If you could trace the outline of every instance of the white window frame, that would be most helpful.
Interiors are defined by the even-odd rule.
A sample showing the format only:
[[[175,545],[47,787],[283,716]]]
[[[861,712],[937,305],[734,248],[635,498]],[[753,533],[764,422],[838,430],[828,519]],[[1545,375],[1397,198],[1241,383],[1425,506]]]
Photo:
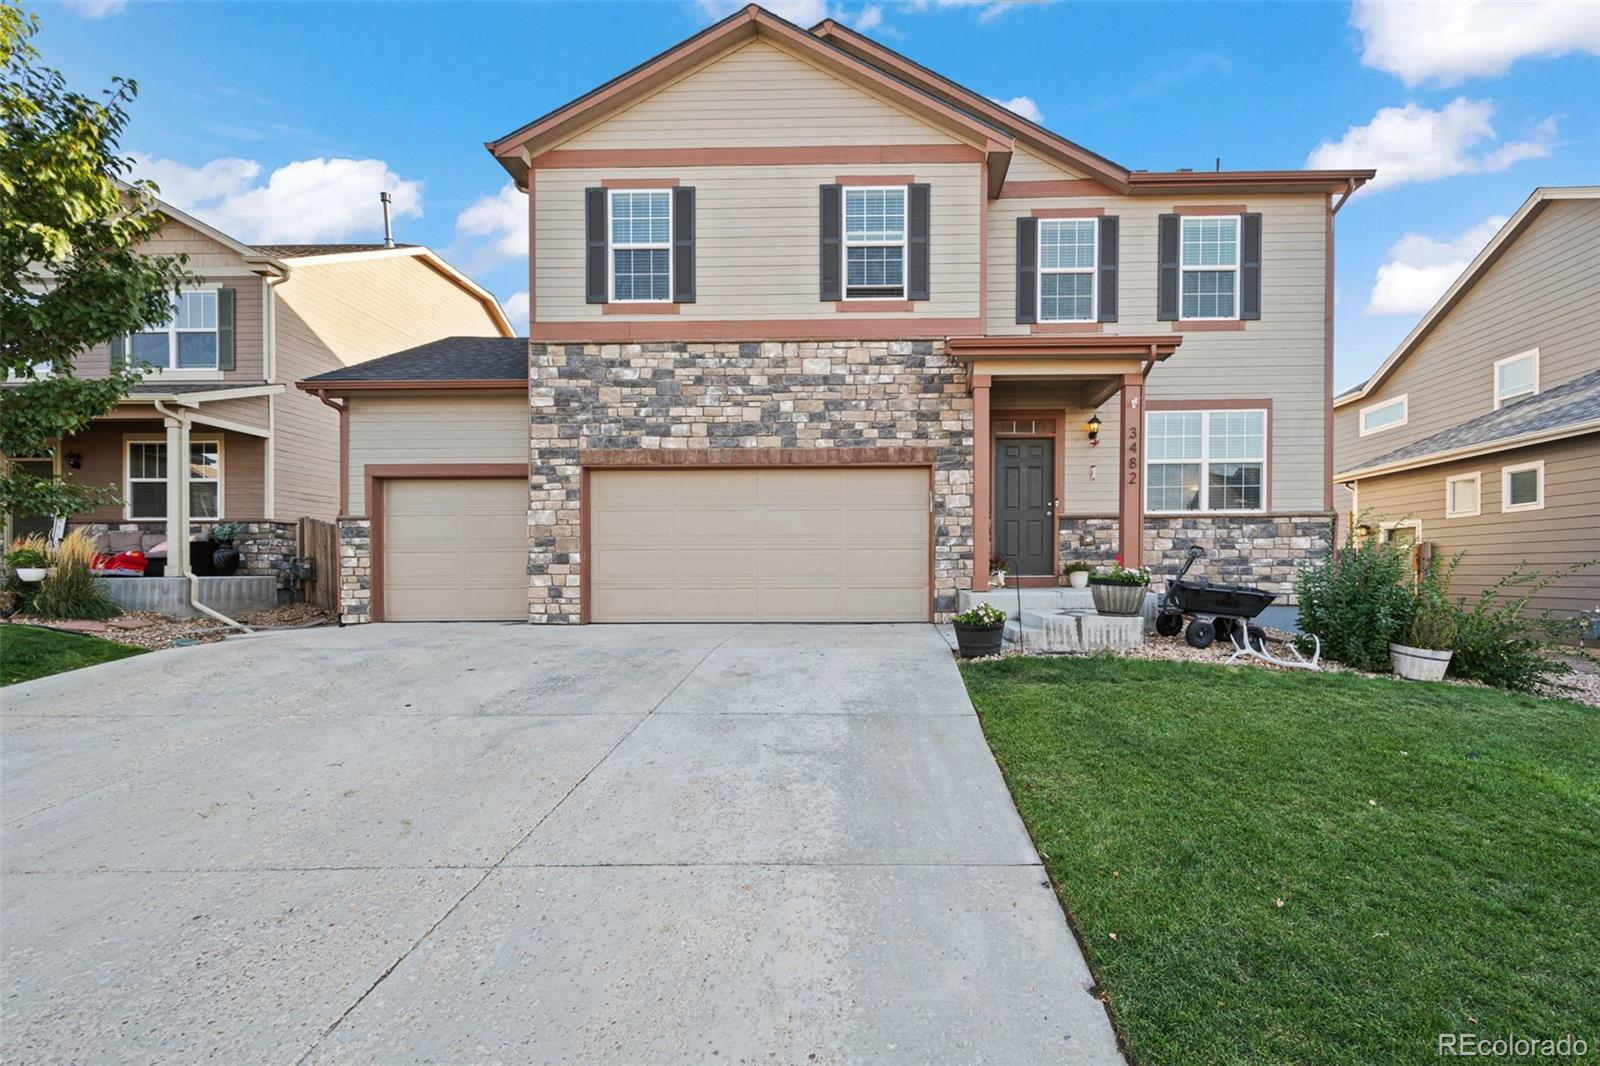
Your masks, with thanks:
[[[1495,361],[1493,365],[1492,378],[1492,386],[1495,410],[1501,409],[1506,402],[1537,395],[1540,390],[1539,372],[1540,368],[1539,349],[1535,348]],[[1529,359],[1533,362],[1533,379],[1531,391],[1518,392],[1509,396],[1502,395],[1500,389],[1500,370],[1505,365]]]
[[[1545,464],[1543,460],[1539,460],[1503,467],[1501,473],[1501,513],[1511,513],[1527,511],[1542,510],[1545,506],[1546,495]],[[1511,474],[1532,470],[1537,472],[1538,494],[1537,499],[1530,503],[1512,504],[1510,497]]]
[[[1145,513],[1161,515],[1246,515],[1268,513],[1270,466],[1271,413],[1265,408],[1218,408],[1212,409],[1190,408],[1146,412],[1144,423],[1144,481],[1140,487],[1145,496],[1141,503],[1148,504],[1150,466],[1158,465],[1187,465],[1197,463],[1200,467],[1200,506],[1193,510],[1157,510],[1146,507]],[[1262,469],[1261,490],[1261,507],[1252,509],[1212,509],[1209,497],[1209,467],[1213,461],[1210,457],[1210,419],[1213,414],[1238,414],[1258,412],[1263,416],[1262,459],[1256,460],[1217,459],[1218,464],[1241,463],[1259,463]],[[1149,419],[1152,414],[1194,414],[1202,414],[1200,433],[1201,455],[1197,460],[1154,460],[1149,457]]]
[[[1448,519],[1474,517],[1481,515],[1482,501],[1482,484],[1481,471],[1475,471],[1470,473],[1451,476],[1445,479],[1444,517]],[[1472,510],[1453,510],[1451,490],[1454,484],[1471,481],[1475,487],[1475,502]]]
[[[675,282],[673,261],[674,203],[673,188],[664,186],[660,188],[624,188],[607,190],[607,302],[657,304],[672,303]],[[615,198],[620,194],[666,194],[668,207],[667,236],[665,242],[617,242],[614,238],[613,218]],[[667,254],[667,295],[663,298],[637,298],[619,299],[616,294],[616,267],[615,252],[620,250],[634,251],[649,250],[665,250]]]
[[[840,296],[845,302],[904,301],[908,299],[910,206],[909,185],[862,186],[847,185],[840,190]],[[900,240],[850,240],[847,223],[848,213],[848,199],[851,193],[866,193],[875,191],[900,193],[902,198],[902,212],[903,224]],[[868,248],[872,247],[900,248],[902,252],[902,278],[899,295],[850,296],[848,252],[853,248]]]
[[[169,457],[167,468],[167,478],[132,478],[131,473],[131,449],[134,444],[167,444],[166,435],[130,434],[123,437],[122,449],[123,513],[125,522],[151,522],[164,521],[168,516],[137,516],[133,514],[133,494],[130,488],[134,482],[168,484],[174,469]],[[189,444],[213,444],[217,450],[217,514],[214,518],[189,515],[190,522],[211,523],[225,521],[225,440],[219,435],[192,435]],[[199,479],[191,477],[190,482],[210,483],[210,479]]]
[[[1422,540],[1422,520],[1415,518],[1397,520],[1381,522],[1379,532],[1379,544],[1389,543],[1389,535],[1398,529],[1410,529],[1414,531],[1414,544],[1420,544]]]
[[[1242,215],[1179,215],[1178,263],[1179,267],[1178,304],[1179,321],[1238,321],[1240,316],[1240,285],[1242,250]],[[1183,262],[1184,226],[1190,222],[1201,222],[1207,220],[1231,220],[1235,222],[1235,258],[1231,268],[1219,264],[1204,266],[1185,266]],[[1231,269],[1233,274],[1233,314],[1228,316],[1188,316],[1183,313],[1183,278],[1186,273],[1213,272],[1223,269]]]
[[[220,367],[220,297],[216,297],[217,303],[217,326],[210,329],[200,329],[176,326],[176,304],[165,330],[168,340],[168,355],[166,364],[147,364],[150,368],[149,375],[160,377],[195,377],[203,380],[220,379],[222,374]],[[217,359],[213,365],[205,367],[179,367],[178,362],[178,335],[186,333],[210,333],[218,336]],[[216,293],[223,287],[220,283],[205,283],[183,288],[179,294]],[[131,366],[135,360],[132,338],[133,333],[124,338],[127,346],[126,359]],[[158,333],[164,331],[155,329],[136,330],[136,333]]]
[[[1358,435],[1362,437],[1398,428],[1407,424],[1409,419],[1408,394],[1402,394],[1398,397],[1380,401],[1363,407],[1359,410]],[[1371,429],[1367,428],[1367,416],[1369,412],[1393,406],[1398,403],[1401,407],[1401,416],[1399,420]]]
[[[1038,220],[1035,257],[1037,263],[1035,305],[1039,310],[1038,322],[1053,322],[1084,323],[1098,321],[1099,293],[1099,217],[1082,218],[1042,218]],[[1064,223],[1089,224],[1092,235],[1092,248],[1091,263],[1090,267],[1056,268],[1045,268],[1043,264],[1044,232],[1046,225]],[[1045,318],[1044,312],[1043,282],[1046,274],[1089,274],[1091,281],[1091,287],[1088,316],[1083,318]]]

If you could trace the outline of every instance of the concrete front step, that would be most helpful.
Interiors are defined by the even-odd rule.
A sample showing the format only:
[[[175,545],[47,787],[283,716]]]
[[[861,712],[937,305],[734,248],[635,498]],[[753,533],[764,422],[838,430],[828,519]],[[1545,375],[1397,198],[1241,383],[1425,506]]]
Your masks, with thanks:
[[[1091,652],[1105,650],[1128,650],[1139,646],[1144,639],[1145,625],[1141,616],[1117,616],[1097,614],[1092,608],[1046,612],[1024,611],[1021,621],[1021,635],[1026,646],[1036,651],[1057,652]]]
[[[1020,590],[1021,610],[1052,611],[1067,609],[1093,609],[1092,593],[1087,589],[1075,589],[1067,587],[1049,587],[1045,588],[1024,588]],[[977,592],[963,590],[958,593],[958,611],[965,611],[981,603],[988,603],[1005,610],[1011,619],[1018,618],[1019,590],[1014,587]]]

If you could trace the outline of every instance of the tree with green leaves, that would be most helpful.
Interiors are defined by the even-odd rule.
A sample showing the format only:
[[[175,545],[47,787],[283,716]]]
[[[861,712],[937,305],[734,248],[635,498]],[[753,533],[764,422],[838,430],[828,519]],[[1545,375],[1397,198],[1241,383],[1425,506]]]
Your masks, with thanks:
[[[130,364],[114,366],[103,380],[76,377],[74,359],[92,346],[166,322],[178,287],[193,281],[182,257],[147,255],[137,249],[164,224],[154,205],[155,185],[129,179],[133,161],[117,154],[137,85],[119,77],[97,98],[70,91],[60,73],[41,65],[32,40],[39,22],[12,0],[0,1],[0,295],[0,456],[41,456],[115,407],[139,381],[143,369]],[[116,490],[32,475],[17,466],[0,466],[0,512],[61,516],[117,501]]]

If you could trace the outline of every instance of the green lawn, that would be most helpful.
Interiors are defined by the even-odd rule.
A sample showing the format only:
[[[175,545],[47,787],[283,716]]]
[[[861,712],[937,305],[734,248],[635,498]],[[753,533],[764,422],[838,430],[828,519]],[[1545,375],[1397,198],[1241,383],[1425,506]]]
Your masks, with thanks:
[[[143,649],[95,637],[19,625],[0,625],[0,687],[144,653]]]
[[[1436,1062],[1440,1032],[1556,1037],[1570,1031],[1600,1046],[1600,712],[1580,705],[1456,686],[1151,661],[1016,657],[962,668],[987,736],[1080,937],[1136,1065]]]

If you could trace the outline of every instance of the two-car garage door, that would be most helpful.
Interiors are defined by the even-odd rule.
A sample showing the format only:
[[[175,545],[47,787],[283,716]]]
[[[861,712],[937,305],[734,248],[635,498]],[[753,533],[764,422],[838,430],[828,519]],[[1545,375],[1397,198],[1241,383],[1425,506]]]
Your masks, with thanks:
[[[927,468],[819,467],[785,468],[593,470],[589,478],[590,618],[594,621],[926,621],[930,610],[930,486]]]

